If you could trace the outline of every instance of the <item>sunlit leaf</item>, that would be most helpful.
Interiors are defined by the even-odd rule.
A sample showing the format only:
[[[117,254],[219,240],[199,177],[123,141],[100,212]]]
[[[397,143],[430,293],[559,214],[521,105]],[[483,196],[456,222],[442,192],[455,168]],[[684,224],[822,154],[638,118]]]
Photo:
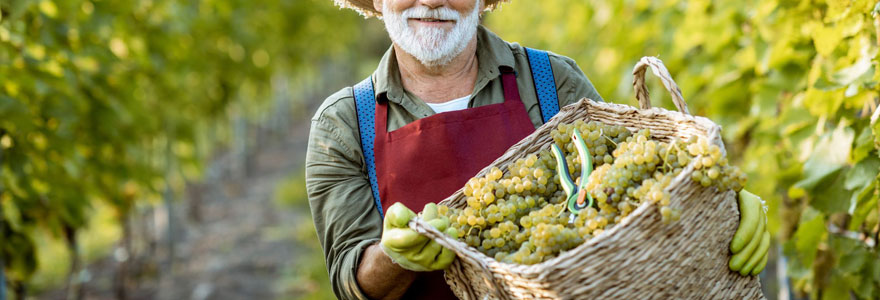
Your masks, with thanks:
[[[842,32],[839,28],[832,26],[827,26],[820,24],[815,24],[812,33],[812,38],[817,51],[820,55],[827,56],[831,55],[840,43],[843,38]]]
[[[867,79],[873,77],[873,63],[872,59],[876,56],[876,51],[871,51],[866,48],[862,51],[862,55],[851,65],[838,71],[831,75],[831,80],[839,86],[845,86],[852,83],[861,77]]]
[[[40,1],[39,6],[40,11],[49,17],[53,18],[57,17],[58,13],[58,9],[55,3],[49,0],[44,0]]]

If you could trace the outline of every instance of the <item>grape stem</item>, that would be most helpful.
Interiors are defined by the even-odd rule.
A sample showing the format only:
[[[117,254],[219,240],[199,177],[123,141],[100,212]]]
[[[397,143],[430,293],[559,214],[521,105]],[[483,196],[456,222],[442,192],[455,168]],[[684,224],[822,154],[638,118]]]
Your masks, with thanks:
[[[556,217],[559,217],[565,210],[565,203],[563,202],[564,203],[559,203],[558,206],[561,206],[558,213],[557,213]],[[555,204],[553,205],[558,205],[556,204]]]
[[[614,144],[615,148],[619,147],[618,146],[617,142],[616,144],[612,139],[611,140],[608,136],[604,135],[604,130],[602,129],[600,129],[600,136],[605,138],[607,140],[613,144]]]
[[[672,167],[668,165],[669,163],[668,158],[672,149],[679,150],[676,146],[677,140],[673,140],[673,141],[670,145],[668,151],[667,149],[666,154],[663,159],[664,163],[663,165],[664,169],[664,172],[669,172],[669,168]]]

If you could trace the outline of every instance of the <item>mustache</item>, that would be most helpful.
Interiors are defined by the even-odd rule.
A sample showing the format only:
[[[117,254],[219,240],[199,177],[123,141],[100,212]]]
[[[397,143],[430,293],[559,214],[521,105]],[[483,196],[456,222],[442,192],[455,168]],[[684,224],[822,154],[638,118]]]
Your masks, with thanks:
[[[452,9],[447,7],[443,7],[432,9],[422,6],[417,6],[405,10],[401,13],[401,17],[407,19],[412,18],[433,19],[444,20],[457,21],[461,19],[461,15],[456,11]]]

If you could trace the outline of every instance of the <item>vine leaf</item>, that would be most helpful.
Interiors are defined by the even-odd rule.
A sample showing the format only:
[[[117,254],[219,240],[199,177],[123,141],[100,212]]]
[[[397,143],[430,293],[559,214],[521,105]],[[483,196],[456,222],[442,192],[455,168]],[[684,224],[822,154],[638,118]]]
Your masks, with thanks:
[[[861,161],[870,155],[871,152],[875,149],[874,146],[873,137],[871,128],[865,127],[861,132],[855,142],[855,146],[852,151],[852,161],[858,162]]]
[[[870,271],[871,276],[875,282],[880,283],[880,258],[875,252],[875,257],[870,261],[872,262],[871,267],[872,267]],[[880,3],[877,4],[880,5]]]
[[[855,204],[854,209],[851,213],[853,215],[849,225],[849,230],[858,230],[862,225],[868,216],[877,205],[878,197],[875,191],[877,187],[877,180],[868,185],[863,187],[858,193],[853,194],[851,203]]]
[[[836,172],[832,175],[833,180],[827,180],[817,187],[811,195],[810,200],[810,205],[819,210],[827,214],[851,211],[855,209],[852,202],[852,191],[845,188],[845,174],[842,169]]]
[[[860,280],[858,286],[854,291],[859,296],[866,299],[870,299],[874,293],[875,289],[873,281],[869,273],[865,274],[866,275],[859,276]]]
[[[795,187],[801,188],[805,190],[812,190],[817,187],[820,183],[824,183],[839,171],[845,167],[850,154],[851,146],[854,139],[854,134],[852,129],[841,124],[833,132],[822,137],[818,142],[814,150],[803,166],[804,178],[796,183]]]
[[[873,77],[873,65],[872,58],[876,55],[876,51],[870,51],[866,49],[862,51],[862,54],[858,60],[851,65],[838,71],[831,75],[831,81],[840,86],[845,86],[855,82],[858,80],[867,81]]]
[[[808,221],[802,223],[794,234],[792,238],[800,261],[804,266],[808,266],[812,265],[815,259],[819,244],[824,238],[827,231],[823,214],[814,212],[815,216]]]
[[[830,283],[826,287],[823,291],[821,299],[826,300],[830,300],[847,299],[849,296],[849,287],[853,284],[852,280],[848,280],[842,276],[836,274],[832,274]]]
[[[880,108],[877,108],[871,118],[871,128],[874,138],[874,148],[880,150],[880,122],[878,122],[878,117],[880,117]],[[880,5],[880,3],[877,4]]]
[[[867,186],[875,177],[880,171],[880,157],[870,156],[859,162],[856,165],[849,169],[847,173],[844,187],[849,190]]]
[[[835,27],[827,27],[820,23],[817,23],[812,33],[812,37],[817,53],[823,56],[829,56],[836,49],[843,37],[843,35],[839,29]]]
[[[835,236],[830,242],[832,249],[834,253],[839,253],[838,265],[841,272],[852,274],[856,274],[866,267],[866,264],[870,258],[870,254],[864,244],[859,240],[841,236]]]
[[[831,87],[825,87],[830,90],[825,90],[817,88],[808,88],[805,93],[804,104],[810,113],[815,116],[832,116],[841,108],[845,98],[845,89],[839,88],[835,89],[831,89]]]

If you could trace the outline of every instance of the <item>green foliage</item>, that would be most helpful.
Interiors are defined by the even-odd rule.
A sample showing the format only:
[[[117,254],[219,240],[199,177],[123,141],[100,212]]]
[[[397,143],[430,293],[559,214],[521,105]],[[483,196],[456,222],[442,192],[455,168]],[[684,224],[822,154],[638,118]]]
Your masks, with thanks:
[[[274,197],[276,203],[281,205],[290,206],[297,206],[304,209],[308,209],[308,197],[305,184],[305,174],[303,170],[294,174],[293,174],[287,179],[279,183],[275,190]]]
[[[321,245],[317,238],[315,226],[310,214],[299,219],[297,226],[291,232],[297,244],[303,247],[303,253],[297,255],[293,263],[285,267],[281,280],[277,283],[278,289],[282,291],[284,295],[292,295],[284,298],[303,299],[334,299],[335,297],[332,291]],[[309,212],[309,207],[303,171],[291,175],[286,179],[280,182],[274,194],[275,202],[283,209],[292,209],[303,212]]]
[[[708,117],[723,126],[725,141],[734,162],[750,175],[747,188],[768,200],[771,231],[789,259],[789,271],[799,291],[815,299],[880,298],[880,257],[877,249],[880,176],[880,125],[877,108],[880,61],[877,57],[880,26],[879,5],[876,1],[803,0],[691,1],[655,0],[603,1],[545,0],[540,5],[527,1],[514,1],[487,16],[487,25],[506,39],[533,47],[542,48],[575,58],[606,100],[635,105],[631,84],[631,69],[641,56],[659,55],[679,84],[694,114]],[[666,92],[654,81],[654,105],[673,109]],[[529,30],[523,30],[520,24],[529,24]]]
[[[0,253],[9,281],[27,282],[38,267],[34,239],[36,232],[47,232],[60,239],[66,230],[84,228],[90,221],[96,201],[108,204],[119,218],[127,216],[137,202],[155,201],[166,187],[180,187],[184,180],[197,175],[214,145],[224,140],[228,119],[245,114],[270,92],[270,75],[295,74],[309,64],[340,54],[336,49],[346,49],[346,41],[355,35],[359,18],[352,14],[342,14],[326,0],[218,0],[192,1],[174,0],[100,1],[78,0],[0,0],[0,208]]]

